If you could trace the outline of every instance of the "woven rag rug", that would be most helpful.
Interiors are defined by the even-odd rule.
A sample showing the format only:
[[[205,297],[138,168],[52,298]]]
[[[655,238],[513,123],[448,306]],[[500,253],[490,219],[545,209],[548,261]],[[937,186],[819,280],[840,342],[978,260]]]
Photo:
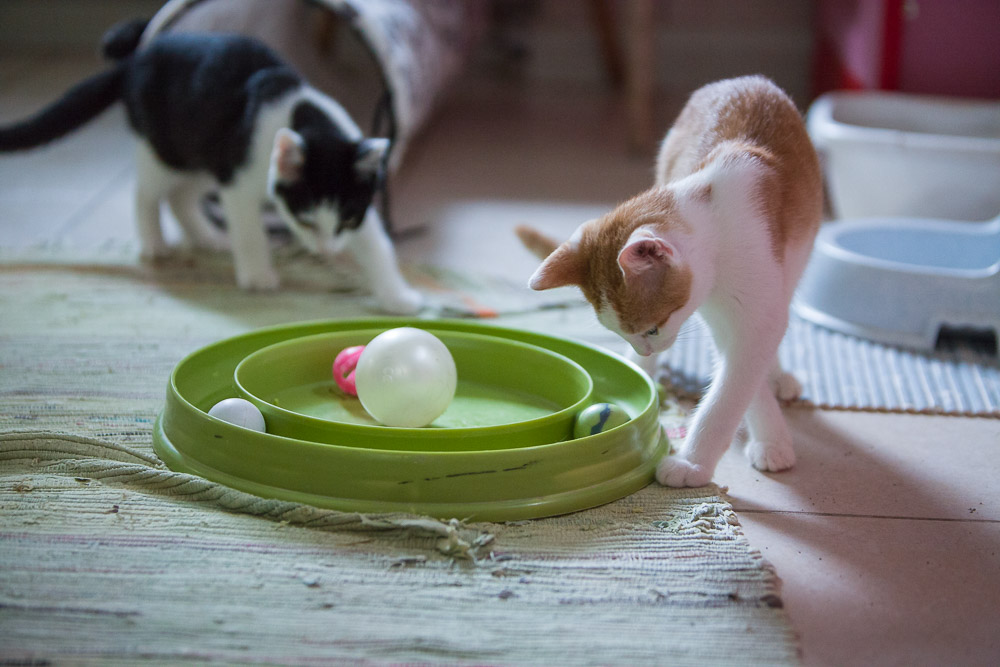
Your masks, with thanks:
[[[198,257],[151,268],[111,251],[98,262],[75,262],[52,252],[44,262],[0,255],[0,664],[114,664],[198,662],[236,663],[584,665],[705,664],[777,665],[797,663],[797,640],[781,604],[776,574],[744,536],[721,489],[670,490],[653,485],[615,503],[565,516],[514,523],[468,524],[403,515],[355,515],[260,498],[165,468],[152,451],[151,426],[163,402],[166,377],[184,355],[210,342],[266,325],[309,319],[371,316],[367,297],[324,282],[329,272],[298,256],[281,259],[286,288],[275,294],[248,294],[231,287],[231,265]],[[492,299],[503,290],[476,290],[444,272],[416,267],[408,273],[431,297],[439,314],[498,315],[500,321],[545,330],[566,313],[533,301]],[[563,332],[586,339],[595,329]]]

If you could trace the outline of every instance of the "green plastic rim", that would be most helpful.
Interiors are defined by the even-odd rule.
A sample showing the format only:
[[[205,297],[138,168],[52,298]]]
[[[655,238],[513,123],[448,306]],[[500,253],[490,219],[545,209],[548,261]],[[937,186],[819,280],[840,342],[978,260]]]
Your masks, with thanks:
[[[459,382],[454,400],[442,416],[425,428],[391,428],[380,425],[366,413],[358,398],[345,395],[336,385],[330,367],[337,353],[347,347],[366,344],[384,329],[363,329],[304,336],[267,346],[247,356],[237,365],[234,376],[238,394],[256,405],[264,416],[269,434],[322,443],[404,451],[471,451],[541,445],[571,438],[576,415],[589,405],[594,383],[586,369],[563,355],[535,345],[490,335],[452,331],[435,332],[456,361]]]
[[[658,396],[652,381],[636,365],[600,348],[563,338],[469,321],[382,318],[301,323],[263,329],[220,341],[192,353],[176,365],[169,380],[165,404],[154,428],[154,450],[171,469],[194,474],[253,494],[348,512],[406,512],[442,518],[499,521],[542,517],[586,509],[629,495],[652,481],[656,464],[669,448],[658,422]],[[532,446],[464,451],[407,451],[347,446],[250,431],[207,416],[208,409],[221,399],[237,395],[234,373],[240,361],[268,345],[319,334],[370,329],[382,330],[410,325],[434,332],[462,332],[492,336],[525,343],[564,355],[585,369],[593,381],[592,401],[618,403],[632,418],[624,425],[592,436]]]

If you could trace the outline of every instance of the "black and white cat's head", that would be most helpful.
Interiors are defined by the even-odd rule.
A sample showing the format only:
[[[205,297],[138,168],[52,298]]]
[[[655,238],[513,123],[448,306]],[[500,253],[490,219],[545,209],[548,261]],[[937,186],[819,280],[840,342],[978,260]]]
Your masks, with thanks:
[[[362,223],[376,191],[389,147],[389,139],[367,138],[353,142],[335,134],[305,130],[299,132],[290,128],[281,128],[275,136],[268,176],[268,191],[279,213],[294,234],[309,251],[320,254],[334,252],[337,247],[335,241],[340,232],[358,228]]]

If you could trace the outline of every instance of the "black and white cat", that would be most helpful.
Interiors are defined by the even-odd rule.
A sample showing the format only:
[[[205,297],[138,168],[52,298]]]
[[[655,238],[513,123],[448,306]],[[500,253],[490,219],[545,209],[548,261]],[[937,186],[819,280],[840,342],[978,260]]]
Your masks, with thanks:
[[[384,138],[366,138],[340,104],[313,88],[263,44],[244,36],[212,34],[165,34],[137,50],[144,22],[133,22],[111,30],[105,39],[104,54],[117,60],[112,67],[76,85],[53,104],[24,121],[0,129],[0,151],[22,150],[45,144],[80,127],[119,100],[123,101],[131,127],[138,136],[135,214],[143,257],[158,258],[169,252],[160,225],[160,204],[165,199],[192,244],[217,249],[231,246],[238,285],[248,289],[266,290],[278,287],[261,213],[264,203],[271,201],[296,238],[311,252],[325,254],[346,250],[355,258],[382,309],[403,315],[420,309],[422,296],[408,285],[399,270],[394,249],[372,201],[390,142]],[[228,228],[228,238],[209,223],[198,205],[203,195],[217,188]]]

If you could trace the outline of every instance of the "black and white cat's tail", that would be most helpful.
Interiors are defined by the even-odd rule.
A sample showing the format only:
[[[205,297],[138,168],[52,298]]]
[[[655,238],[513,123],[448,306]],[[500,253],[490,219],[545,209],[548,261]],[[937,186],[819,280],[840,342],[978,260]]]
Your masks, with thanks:
[[[119,61],[110,68],[75,85],[58,100],[34,115],[14,124],[0,127],[0,151],[15,151],[28,149],[43,145],[60,138],[87,123],[120,99],[126,69],[131,55],[138,45],[147,20],[136,20],[119,24],[106,33],[102,46],[105,57]]]
[[[60,99],[31,117],[11,125],[0,127],[0,151],[12,151],[23,150],[40,146],[60,138],[94,118],[121,98],[125,67],[123,62],[78,84],[65,93]]]
[[[143,34],[150,21],[145,18],[124,21],[113,26],[102,35],[101,50],[104,57],[110,60],[120,61],[131,55],[138,48]]]

